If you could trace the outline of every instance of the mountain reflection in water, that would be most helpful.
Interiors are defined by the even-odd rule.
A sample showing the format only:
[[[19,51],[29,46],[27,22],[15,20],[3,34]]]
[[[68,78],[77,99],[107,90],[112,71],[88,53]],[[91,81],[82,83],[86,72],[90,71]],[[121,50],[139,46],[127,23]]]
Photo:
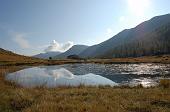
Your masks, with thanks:
[[[68,86],[72,86],[87,85],[91,86],[106,85],[114,86],[119,85],[126,85],[135,86],[139,84],[143,85],[145,87],[153,86],[157,85],[160,78],[170,78],[170,64],[150,64],[143,63],[139,64],[69,64],[50,66],[46,66],[36,67],[25,69],[13,73],[7,74],[6,79],[10,81],[15,82],[20,85],[26,87],[33,87],[44,86],[49,87]]]
[[[90,86],[107,85],[113,86],[117,85],[116,83],[111,80],[106,78],[99,75],[96,75],[91,73],[83,75],[75,75],[71,73],[71,72],[64,68],[54,69],[56,70],[50,69],[47,67],[40,68],[38,67],[33,67],[35,68],[30,68],[26,69],[16,72],[8,74],[6,78],[8,80],[15,82],[20,85],[24,87],[37,87],[44,86],[49,87],[66,86],[76,86],[83,85]]]

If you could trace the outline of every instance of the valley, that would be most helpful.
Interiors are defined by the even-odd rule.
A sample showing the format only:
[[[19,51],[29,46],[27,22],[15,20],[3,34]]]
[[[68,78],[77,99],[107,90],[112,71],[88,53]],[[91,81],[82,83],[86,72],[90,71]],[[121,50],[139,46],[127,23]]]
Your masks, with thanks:
[[[12,13],[0,13],[2,17],[0,21],[0,48],[0,112],[170,112],[170,13],[153,17],[150,16],[138,25],[133,21],[138,20],[140,16],[135,15],[132,20],[122,16],[116,21],[118,14],[112,18],[112,22],[107,23],[108,19],[101,21],[106,13],[94,19],[88,18],[92,11],[87,13],[88,15],[84,16],[86,8],[82,5],[73,4],[69,1],[67,5],[60,0],[59,5],[51,8],[59,8],[52,13],[51,9],[46,10],[46,5],[51,6],[45,3],[39,10],[39,6],[46,1],[27,3],[32,0],[26,2],[26,7],[18,6],[11,10]],[[17,19],[13,21],[14,11],[19,8],[16,12],[21,12],[28,8],[25,12],[17,17]],[[128,0],[131,7],[138,5],[142,5],[143,2],[139,2]],[[134,27],[128,27],[128,29],[121,30],[118,25],[127,26],[133,23],[137,25]],[[94,14],[102,13],[105,8],[102,2],[102,9],[92,13],[91,17],[93,18]],[[18,29],[23,32],[17,32],[10,29]],[[53,40],[53,42],[47,45],[48,42],[56,38],[59,40]],[[117,28],[120,32],[113,36]],[[80,14],[77,15],[82,7],[84,7]],[[108,30],[104,33],[103,26]],[[8,26],[15,25],[7,29]],[[69,40],[74,40],[76,44]],[[30,22],[31,18],[35,18]],[[56,22],[49,23],[54,20]],[[29,4],[32,9],[29,9]],[[65,11],[65,16],[62,15]],[[28,14],[27,17],[23,14]],[[89,44],[84,46],[84,43]],[[73,5],[72,8],[68,6]],[[75,11],[71,11],[75,8]],[[92,27],[94,23],[95,27]],[[94,38],[91,40],[88,38]]]

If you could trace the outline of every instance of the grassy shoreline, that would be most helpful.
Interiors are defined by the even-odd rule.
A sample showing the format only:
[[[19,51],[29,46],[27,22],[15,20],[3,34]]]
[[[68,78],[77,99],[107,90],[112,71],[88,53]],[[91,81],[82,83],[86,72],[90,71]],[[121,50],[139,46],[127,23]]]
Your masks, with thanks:
[[[4,80],[5,74],[19,70],[25,68],[25,66],[5,66],[0,68],[0,98],[1,96],[0,105],[0,111],[5,112],[21,112],[19,111],[28,112],[57,112],[55,111],[62,112],[118,112],[170,112],[170,90],[169,86],[167,87],[159,87],[147,88],[137,87],[133,88],[127,87],[110,87],[108,86],[90,87],[81,86],[77,87],[69,87],[47,88],[42,87],[38,88],[26,88],[20,87],[14,84]],[[170,81],[161,83],[166,83],[170,84]]]
[[[53,65],[66,64],[83,63],[89,63],[106,64],[128,64],[145,63],[155,63],[170,64],[170,55],[165,55],[161,56],[149,56],[133,58],[121,58],[105,59],[90,59],[78,60],[68,59],[52,60],[33,59],[29,58],[29,60],[11,60],[13,61],[9,60],[1,60],[0,58],[0,66],[20,66],[27,65],[31,66],[46,65]]]
[[[24,88],[19,86],[14,83],[9,82],[4,79],[6,74],[12,72],[23,69],[23,68],[31,66],[52,65],[64,64],[85,63],[111,64],[114,63],[120,64],[125,63],[161,63],[170,64],[170,55],[166,55],[162,56],[152,56],[148,57],[128,58],[101,59],[72,60],[68,59],[64,60],[46,60],[27,58],[21,59],[17,58],[17,60],[10,60],[6,59],[6,60],[0,58],[0,99],[1,97],[0,104],[0,112],[21,112],[19,111],[26,112],[61,112],[170,112],[170,80],[160,82],[165,86],[162,86],[150,88],[142,88],[141,86],[135,87],[110,87],[108,86],[90,87],[81,86],[77,87],[68,87],[46,88],[42,87],[36,88]]]

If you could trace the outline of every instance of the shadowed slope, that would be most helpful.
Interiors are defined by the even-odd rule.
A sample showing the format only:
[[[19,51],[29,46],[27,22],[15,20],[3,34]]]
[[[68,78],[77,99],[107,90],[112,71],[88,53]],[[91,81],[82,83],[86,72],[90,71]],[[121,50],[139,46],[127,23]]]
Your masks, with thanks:
[[[133,57],[150,55],[165,54],[169,54],[170,52],[170,45],[169,47],[170,39],[170,14],[166,14],[168,15],[158,16],[153,18],[140,24],[134,28],[130,29],[123,30],[123,31],[112,37],[112,38],[101,43],[90,47],[80,54],[81,57],[90,58],[104,58],[123,57]]]

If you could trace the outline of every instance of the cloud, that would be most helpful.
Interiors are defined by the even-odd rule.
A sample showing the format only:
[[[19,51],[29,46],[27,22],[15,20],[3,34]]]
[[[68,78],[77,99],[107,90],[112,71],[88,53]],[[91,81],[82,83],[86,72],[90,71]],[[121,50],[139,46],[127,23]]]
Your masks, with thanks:
[[[57,41],[53,40],[53,42],[43,51],[48,52],[54,52],[58,51],[59,52],[63,52],[67,50],[73,46],[73,42],[67,41],[69,42],[62,44],[64,43],[58,43]]]
[[[25,35],[21,33],[13,33],[12,36],[12,40],[16,43],[22,48],[30,48],[31,46],[28,41],[28,40],[25,39]]]

